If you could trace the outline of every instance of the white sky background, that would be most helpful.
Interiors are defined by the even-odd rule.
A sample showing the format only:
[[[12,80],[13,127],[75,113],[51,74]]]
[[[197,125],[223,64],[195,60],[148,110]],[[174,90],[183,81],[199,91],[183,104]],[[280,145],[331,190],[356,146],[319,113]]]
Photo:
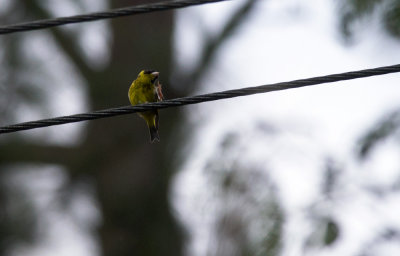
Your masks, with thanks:
[[[399,193],[380,198],[366,192],[366,187],[388,187],[400,174],[399,147],[390,140],[379,147],[377,153],[363,165],[356,161],[354,152],[357,140],[384,114],[400,106],[399,74],[376,77],[323,85],[201,104],[187,108],[187,115],[192,125],[196,127],[194,139],[185,150],[186,161],[177,177],[174,191],[175,205],[181,219],[189,228],[192,238],[187,255],[206,255],[211,237],[214,209],[206,209],[214,198],[203,169],[209,159],[214,157],[224,134],[234,131],[244,136],[239,145],[245,148],[241,156],[241,162],[261,166],[268,166],[268,174],[279,189],[279,197],[287,217],[284,228],[284,245],[282,255],[355,255],[360,253],[376,234],[391,226],[400,228]],[[380,28],[378,22],[370,22],[365,29],[356,34],[356,42],[353,46],[344,45],[337,26],[338,18],[333,1],[260,0],[257,9],[241,28],[239,32],[222,47],[216,62],[204,78],[198,93],[202,93],[251,86],[395,64],[400,60],[400,42],[390,38]],[[204,33],[217,34],[229,15],[244,1],[234,1],[181,10],[177,13],[175,38],[178,68],[190,69],[196,62]],[[340,175],[340,190],[330,208],[340,227],[340,237],[332,248],[305,252],[303,246],[311,230],[303,209],[321,200],[319,193],[324,158],[328,156],[339,162],[344,172]],[[252,135],[254,123],[261,122],[271,124],[282,131],[274,136],[260,134]],[[400,255],[400,247],[391,243],[372,250],[377,255]]]

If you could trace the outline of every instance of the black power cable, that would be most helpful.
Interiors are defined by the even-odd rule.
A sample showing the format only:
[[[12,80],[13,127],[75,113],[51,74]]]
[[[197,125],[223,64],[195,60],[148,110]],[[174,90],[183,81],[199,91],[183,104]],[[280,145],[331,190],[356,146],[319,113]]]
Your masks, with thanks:
[[[350,72],[329,75],[291,81],[244,88],[194,96],[167,100],[161,102],[149,103],[133,106],[128,106],[95,111],[93,112],[53,118],[16,124],[7,126],[0,127],[0,134],[32,129],[63,124],[83,121],[103,118],[155,109],[167,108],[218,100],[274,91],[297,88],[301,87],[347,80],[393,73],[400,72],[400,64],[387,66]]]
[[[163,2],[139,5],[122,8],[114,9],[109,11],[89,13],[87,14],[56,18],[16,24],[3,26],[0,26],[0,34],[6,34],[18,32],[35,30],[58,26],[67,24],[84,22],[93,21],[103,19],[107,19],[131,15],[161,11],[180,8],[197,5],[224,1],[228,0],[179,0],[175,1]]]

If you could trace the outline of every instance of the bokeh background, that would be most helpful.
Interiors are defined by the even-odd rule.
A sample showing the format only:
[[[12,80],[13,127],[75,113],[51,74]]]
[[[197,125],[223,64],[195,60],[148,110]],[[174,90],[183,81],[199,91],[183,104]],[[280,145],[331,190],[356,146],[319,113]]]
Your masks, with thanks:
[[[302,255],[400,255],[400,104],[399,73],[382,76],[161,110],[160,127],[161,143],[150,144],[145,123],[136,114],[1,135],[0,140],[0,255]],[[128,105],[127,92],[130,84],[140,70],[150,68],[160,71],[165,97],[172,98],[394,64],[398,64],[400,57],[400,0],[343,0],[236,0],[181,9],[0,36],[0,125]],[[0,21],[2,25],[47,18],[72,15],[153,2],[132,0],[20,1],[0,0]]]

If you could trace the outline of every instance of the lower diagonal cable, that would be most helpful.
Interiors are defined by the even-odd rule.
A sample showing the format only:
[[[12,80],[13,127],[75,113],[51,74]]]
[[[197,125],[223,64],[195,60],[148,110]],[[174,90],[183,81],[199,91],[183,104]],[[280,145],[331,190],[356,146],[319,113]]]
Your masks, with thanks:
[[[186,105],[231,98],[269,92],[296,88],[314,85],[341,81],[400,72],[400,64],[396,65],[375,68],[316,77],[291,81],[244,88],[206,94],[188,97],[179,98],[167,100],[160,102],[148,103],[135,106],[127,106],[114,108],[79,114],[27,122],[0,127],[0,134],[51,126],[103,118],[140,112],[148,110],[182,106]]]

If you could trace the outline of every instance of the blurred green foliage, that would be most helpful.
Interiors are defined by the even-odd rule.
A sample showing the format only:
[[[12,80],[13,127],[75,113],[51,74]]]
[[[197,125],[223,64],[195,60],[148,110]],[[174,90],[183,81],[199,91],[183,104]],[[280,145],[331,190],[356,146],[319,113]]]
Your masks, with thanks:
[[[400,0],[339,0],[339,12],[341,23],[341,30],[346,37],[351,37],[355,31],[354,25],[357,21],[362,20],[366,21],[371,19],[375,16],[380,20],[384,28],[388,33],[396,38],[400,38]]]

